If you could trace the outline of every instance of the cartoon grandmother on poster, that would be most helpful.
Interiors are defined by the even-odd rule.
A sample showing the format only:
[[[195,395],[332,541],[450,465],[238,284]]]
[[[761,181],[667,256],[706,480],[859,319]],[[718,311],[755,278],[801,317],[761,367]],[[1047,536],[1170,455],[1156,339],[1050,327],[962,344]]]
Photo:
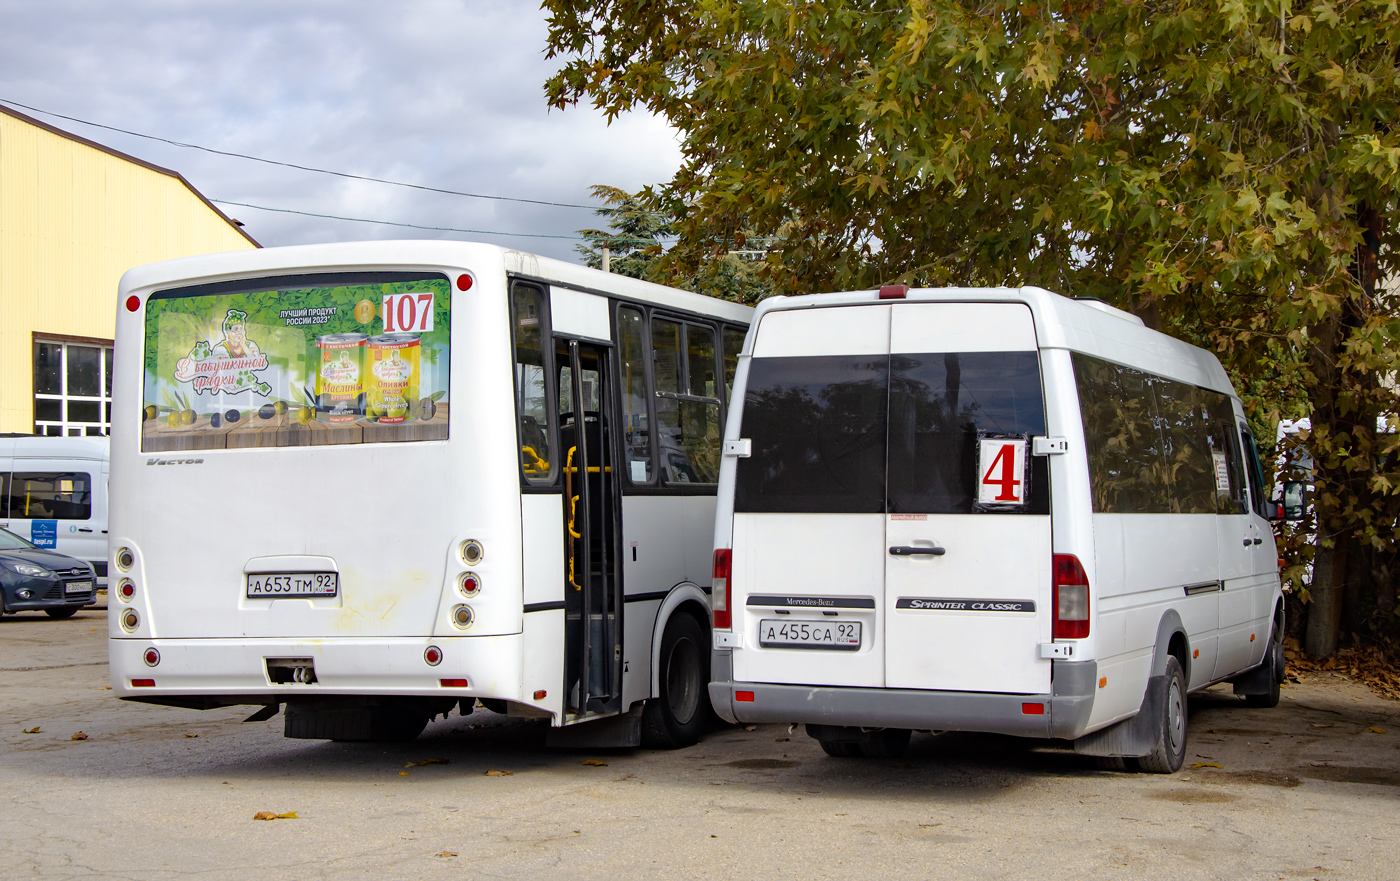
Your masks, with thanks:
[[[250,358],[260,354],[257,344],[247,338],[246,329],[247,312],[229,309],[222,324],[224,338],[215,345],[211,353],[213,357]],[[226,391],[233,393],[251,389],[263,396],[270,395],[271,387],[258,379],[252,370],[239,370],[234,385]]]

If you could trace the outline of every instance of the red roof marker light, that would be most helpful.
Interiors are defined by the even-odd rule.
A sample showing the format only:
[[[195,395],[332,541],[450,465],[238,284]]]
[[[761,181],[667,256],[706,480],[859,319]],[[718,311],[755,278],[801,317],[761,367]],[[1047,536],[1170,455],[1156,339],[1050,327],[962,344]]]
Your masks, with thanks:
[[[908,285],[899,284],[897,285],[884,285],[879,288],[878,299],[882,300],[893,299],[905,299],[909,289]]]

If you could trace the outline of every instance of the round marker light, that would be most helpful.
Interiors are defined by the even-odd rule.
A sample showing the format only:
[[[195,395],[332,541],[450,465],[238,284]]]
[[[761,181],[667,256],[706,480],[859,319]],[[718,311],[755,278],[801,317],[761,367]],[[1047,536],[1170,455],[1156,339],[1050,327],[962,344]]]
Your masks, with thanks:
[[[470,627],[474,619],[474,615],[470,607],[463,605],[459,605],[454,608],[451,614],[452,622],[458,627],[462,629],[466,629]]]
[[[481,585],[480,577],[474,572],[465,572],[459,578],[459,589],[464,596],[471,597],[476,596],[480,589]]]
[[[481,543],[475,540],[467,540],[462,542],[460,549],[461,558],[466,565],[477,565],[484,557],[484,549]]]
[[[470,275],[465,273],[458,276],[456,283],[459,290],[464,292],[469,290],[473,284],[473,280]]]
[[[119,582],[117,590],[118,596],[123,602],[129,601],[134,597],[135,589],[134,582],[129,579],[124,578]]]
[[[147,649],[143,654],[143,659],[147,665],[152,667],[157,666],[160,660],[160,654],[156,648],[152,647]]]
[[[134,631],[139,625],[140,621],[139,616],[135,610],[128,609],[121,616],[120,621],[122,628],[129,632]]]
[[[125,304],[128,311],[135,313],[139,310],[141,304],[140,297],[133,295],[128,297]]]
[[[128,571],[134,564],[134,555],[130,549],[123,547],[117,553],[115,557],[115,561],[118,568],[122,571]]]
[[[430,666],[436,666],[440,664],[443,658],[442,651],[436,646],[429,646],[424,653],[424,660]]]

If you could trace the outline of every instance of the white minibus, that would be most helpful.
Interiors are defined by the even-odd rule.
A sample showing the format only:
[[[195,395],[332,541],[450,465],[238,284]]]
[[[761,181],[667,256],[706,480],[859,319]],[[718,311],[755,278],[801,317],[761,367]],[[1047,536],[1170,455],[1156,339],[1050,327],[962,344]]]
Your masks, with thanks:
[[[108,439],[104,437],[64,437],[0,435],[0,526],[41,547],[89,562],[93,567],[99,587],[106,584],[108,548]]]
[[[768,299],[759,307],[741,356],[724,444],[714,550],[712,702],[721,717],[737,722],[801,722],[832,756],[899,754],[914,730],[960,730],[1073,740],[1076,751],[1153,771],[1175,771],[1186,751],[1186,694],[1227,679],[1253,704],[1275,705],[1283,672],[1283,611],[1271,518],[1255,446],[1228,377],[1212,354],[1144,327],[1135,317],[1098,302],[1072,300],[1037,288],[911,290],[890,285],[877,291]]]
[[[477,707],[550,721],[554,742],[582,745],[693,743],[708,712],[710,554],[723,418],[751,308],[498,247],[455,242],[368,242],[258,250],[182,259],[133,269],[120,282],[112,443],[113,608],[109,646],[113,689],[125,699],[192,708],[261,704],[254,718],[269,718],[284,706],[286,736],[345,740],[412,738],[437,714]]]

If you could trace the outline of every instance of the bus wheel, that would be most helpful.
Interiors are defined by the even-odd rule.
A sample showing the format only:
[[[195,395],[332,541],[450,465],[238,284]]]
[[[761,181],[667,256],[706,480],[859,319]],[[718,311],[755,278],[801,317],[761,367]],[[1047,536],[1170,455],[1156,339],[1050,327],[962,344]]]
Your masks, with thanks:
[[[868,758],[883,759],[890,759],[897,758],[905,752],[908,746],[912,732],[908,729],[887,728],[876,732],[871,732],[869,740],[858,744],[860,754]]]
[[[642,720],[643,745],[654,748],[676,749],[693,745],[697,742],[706,717],[707,687],[709,679],[708,648],[704,630],[694,617],[684,612],[671,614],[663,633],[658,661],[660,695],[645,702]]]
[[[49,617],[53,619],[59,620],[71,618],[78,611],[77,607],[70,607],[66,608],[51,608],[45,610],[45,614]]]
[[[1166,666],[1167,688],[1158,737],[1149,754],[1138,759],[1139,768],[1143,771],[1153,773],[1174,773],[1182,766],[1186,749],[1187,729],[1187,699],[1185,678],[1179,660],[1174,656],[1168,656]]]

